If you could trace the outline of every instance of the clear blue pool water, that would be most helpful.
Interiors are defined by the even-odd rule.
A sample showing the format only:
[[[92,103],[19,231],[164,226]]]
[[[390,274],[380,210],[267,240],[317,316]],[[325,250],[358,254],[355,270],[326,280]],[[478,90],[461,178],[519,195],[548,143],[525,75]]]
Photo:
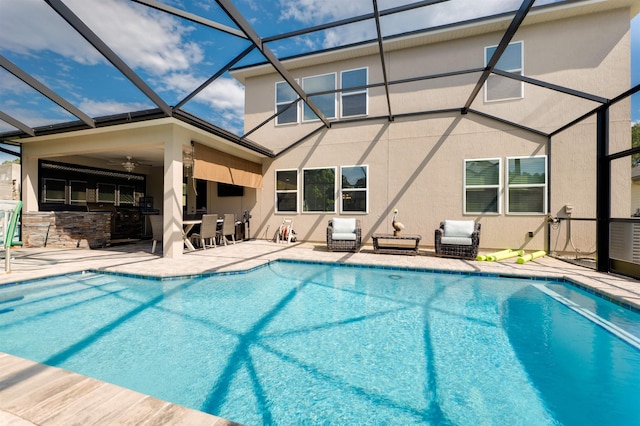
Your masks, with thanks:
[[[559,282],[285,262],[277,262],[249,273],[169,281],[149,280],[94,273],[77,274],[0,288],[0,351],[73,371],[249,425],[274,424],[380,425],[384,424],[485,425],[640,425],[640,315]]]

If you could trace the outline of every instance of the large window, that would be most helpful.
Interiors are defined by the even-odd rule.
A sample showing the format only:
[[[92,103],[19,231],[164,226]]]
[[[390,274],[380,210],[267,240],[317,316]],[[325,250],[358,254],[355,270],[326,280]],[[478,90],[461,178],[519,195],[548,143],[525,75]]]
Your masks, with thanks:
[[[547,187],[547,167],[546,156],[536,156],[538,157],[510,158],[507,159],[508,167],[507,190],[507,213],[537,213],[542,214],[546,213]]]
[[[472,160],[465,160],[464,165],[464,213],[500,213],[500,203],[501,159],[474,159]]]
[[[86,205],[87,199],[87,182],[85,181],[72,180],[69,182],[70,188],[70,204]]]
[[[295,170],[276,170],[276,202],[275,206],[276,212],[296,213],[298,208],[298,172]]]
[[[303,169],[303,212],[335,212],[335,202],[336,168],[319,168],[317,169]]]
[[[302,79],[302,89],[308,94],[319,93],[329,91],[335,91],[336,87],[336,73],[330,73],[330,74],[308,77]],[[336,92],[328,93],[309,96],[309,99],[316,105],[326,118],[336,118]],[[305,103],[303,109],[303,121],[310,121],[319,119],[310,107]]]
[[[115,189],[116,191],[116,186],[112,184],[97,183],[97,201],[100,202],[112,203],[115,204],[116,198]]]
[[[345,166],[341,168],[341,211],[344,213],[368,213],[368,166]]]
[[[276,83],[276,112],[279,113],[284,110],[276,119],[276,124],[278,125],[296,123],[298,122],[298,110],[297,103],[292,105],[290,104],[298,99],[298,95],[288,83],[283,81]]]
[[[52,203],[59,203],[63,204],[66,203],[66,181],[59,179],[52,179],[48,178],[44,179],[43,192],[43,198],[45,202]]]
[[[496,75],[490,75],[485,84],[485,101],[493,101],[522,98],[524,85],[523,82],[505,77]],[[523,75],[523,42],[521,41],[509,44],[501,56],[495,68],[501,70],[510,72],[516,74]],[[496,50],[497,46],[485,47],[485,67]]]
[[[362,86],[367,86],[367,68],[351,70],[341,72],[341,85],[342,89],[355,88],[352,90],[343,90],[341,94],[341,113],[342,117],[358,116],[367,114],[367,89]]]
[[[118,195],[118,205],[134,205],[135,187],[127,185],[119,185],[118,190],[119,194]]]

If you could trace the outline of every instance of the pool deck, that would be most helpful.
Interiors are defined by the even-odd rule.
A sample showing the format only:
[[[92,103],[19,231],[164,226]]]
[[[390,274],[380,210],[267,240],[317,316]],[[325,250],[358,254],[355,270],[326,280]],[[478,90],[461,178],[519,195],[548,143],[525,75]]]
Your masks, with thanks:
[[[150,253],[151,241],[111,247],[103,250],[73,249],[45,249],[23,248],[12,250],[12,273],[0,274],[0,285],[7,283],[88,270],[97,270],[121,273],[158,276],[169,276],[245,270],[279,259],[336,262],[348,264],[375,265],[535,277],[565,278],[625,305],[640,309],[640,281],[611,274],[604,274],[551,257],[539,258],[520,265],[513,258],[497,262],[483,262],[435,257],[432,251],[422,250],[418,256],[374,254],[372,248],[365,246],[359,253],[327,252],[325,244],[301,243],[285,244],[262,240],[251,240],[232,245],[185,253],[180,259],[166,259]],[[0,352],[0,424],[14,426],[43,425],[103,425],[107,424],[186,425],[233,425],[231,421],[156,399],[136,392],[60,369],[46,366]]]

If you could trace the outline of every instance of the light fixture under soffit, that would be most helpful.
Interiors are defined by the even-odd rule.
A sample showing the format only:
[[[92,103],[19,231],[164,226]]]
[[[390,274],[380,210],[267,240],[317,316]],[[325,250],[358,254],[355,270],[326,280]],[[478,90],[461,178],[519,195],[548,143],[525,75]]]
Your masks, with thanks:
[[[130,173],[135,169],[136,165],[137,164],[132,161],[132,157],[131,156],[127,156],[126,159],[126,161],[122,163],[122,165],[125,170]]]
[[[193,166],[193,154],[190,152],[183,152],[183,166],[187,169],[191,169]]]

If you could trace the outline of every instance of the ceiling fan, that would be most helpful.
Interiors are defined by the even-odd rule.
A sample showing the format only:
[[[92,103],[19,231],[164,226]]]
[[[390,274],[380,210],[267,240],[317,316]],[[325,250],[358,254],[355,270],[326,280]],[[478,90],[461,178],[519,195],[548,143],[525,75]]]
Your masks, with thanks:
[[[150,166],[152,165],[147,163],[136,161],[134,161],[132,156],[126,156],[124,161],[111,160],[110,163],[115,164],[119,164],[124,168],[126,172],[133,172],[133,171],[136,167],[140,165],[146,166]]]

